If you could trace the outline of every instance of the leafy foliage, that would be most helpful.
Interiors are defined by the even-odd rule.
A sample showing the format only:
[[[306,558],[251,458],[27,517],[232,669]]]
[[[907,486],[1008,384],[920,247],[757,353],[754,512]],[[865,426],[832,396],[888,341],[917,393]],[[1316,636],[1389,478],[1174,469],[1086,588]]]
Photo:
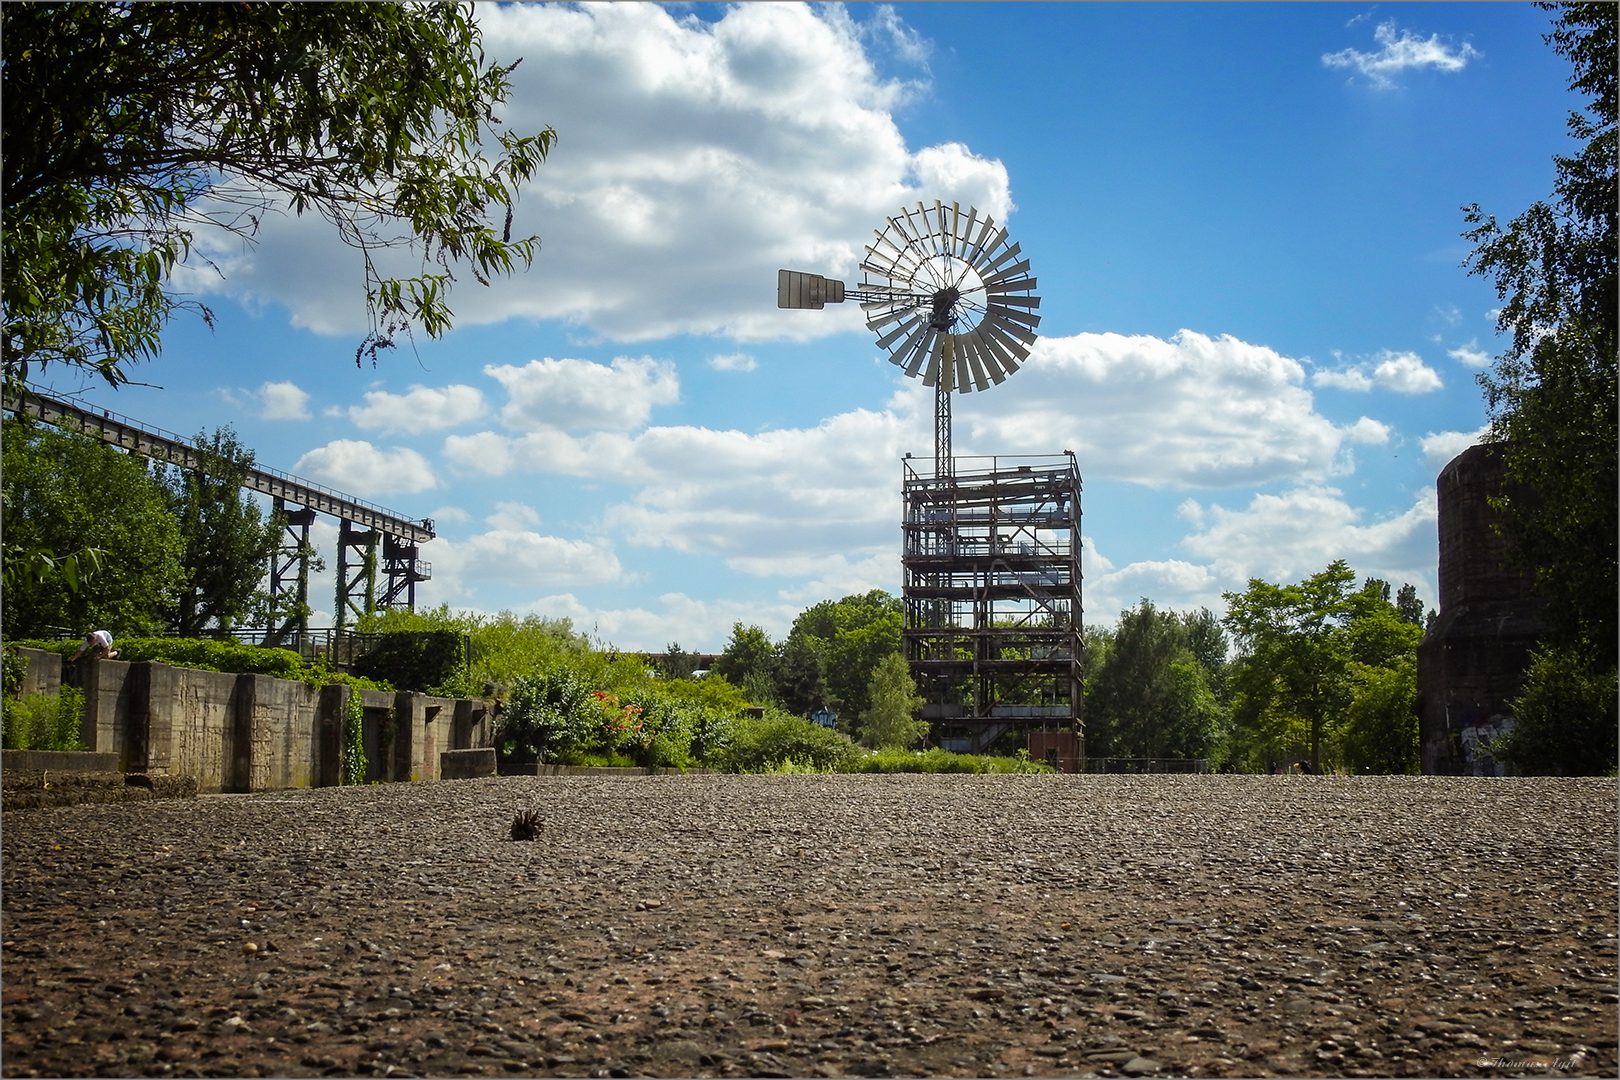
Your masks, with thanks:
[[[719,757],[717,764],[728,772],[753,773],[779,771],[782,763],[791,762],[822,772],[849,771],[860,758],[860,749],[846,736],[775,708],[768,707],[762,719],[747,718],[740,720],[729,744]]]
[[[36,694],[20,699],[7,695],[0,701],[0,744],[4,749],[62,751],[82,751],[87,749],[80,737],[84,700],[82,690],[65,685],[59,692]]]
[[[739,622],[734,624],[732,634],[722,654],[715,662],[711,670],[742,690],[757,702],[771,702],[775,695],[775,651],[766,633],[757,626],[745,626]]]
[[[1516,768],[1529,771],[1590,771],[1605,766],[1596,748],[1613,745],[1612,737],[1583,745],[1582,733],[1613,729],[1613,703],[1590,689],[1616,683],[1617,610],[1620,606],[1616,546],[1620,528],[1620,435],[1616,321],[1620,314],[1616,269],[1620,246],[1617,230],[1617,31],[1620,9],[1611,4],[1559,4],[1548,42],[1574,69],[1569,87],[1587,97],[1585,108],[1568,116],[1568,132],[1582,148],[1572,157],[1555,157],[1555,193],[1551,202],[1538,201],[1503,229],[1477,205],[1465,208],[1475,248],[1468,261],[1470,273],[1491,278],[1502,301],[1497,330],[1510,335],[1510,344],[1481,381],[1492,416],[1492,436],[1504,441],[1508,475],[1530,494],[1496,499],[1512,560],[1534,574],[1554,640],[1527,672],[1525,733],[1506,745]]]
[[[1571,646],[1549,643],[1535,651],[1521,696],[1512,703],[1516,724],[1507,734],[1492,742],[1490,750],[1517,773],[1547,775],[1615,775],[1617,765],[1620,689],[1613,665],[1606,670],[1592,664],[1588,656]]]
[[[464,635],[449,628],[435,630],[387,632],[351,665],[357,674],[390,684],[398,689],[420,692],[448,682],[465,663]]]
[[[159,631],[183,581],[180,534],[163,489],[136,458],[90,438],[51,427],[6,420],[0,445],[0,482],[3,486],[8,577],[1,625],[7,638],[43,636],[62,630],[82,634],[86,629],[101,628],[120,634]],[[29,553],[81,551],[89,546],[102,550],[99,570],[74,582],[62,576],[12,572],[12,558],[29,559]]]
[[[1511,335],[1511,344],[1482,382],[1493,413],[1493,434],[1508,441],[1509,474],[1534,488],[1540,505],[1503,505],[1509,516],[1508,534],[1519,557],[1535,569],[1551,604],[1549,615],[1569,634],[1614,641],[1615,607],[1616,331],[1616,78],[1615,65],[1617,9],[1609,5],[1566,4],[1548,40],[1576,66],[1571,87],[1593,98],[1586,112],[1569,115],[1569,133],[1584,145],[1579,156],[1556,158],[1555,202],[1537,202],[1503,230],[1476,206],[1467,219],[1478,226],[1466,235],[1478,245],[1469,260],[1470,273],[1492,277],[1502,300],[1497,329]]]
[[[1055,772],[1048,764],[1030,759],[1026,751],[1022,756],[1004,757],[951,753],[935,747],[925,751],[881,750],[864,755],[851,771],[865,773],[896,774],[912,773],[931,774],[1047,774]]]
[[[802,637],[817,651],[825,676],[829,704],[845,717],[858,718],[872,706],[869,694],[873,673],[886,656],[901,653],[902,606],[900,600],[879,589],[863,594],[850,595],[836,601],[823,601],[802,612],[793,624],[789,640]]]
[[[511,67],[486,62],[470,4],[6,4],[0,10],[4,87],[4,366],[7,385],[26,379],[30,366],[63,363],[95,370],[114,386],[126,380],[124,365],[156,354],[162,328],[176,310],[190,305],[170,286],[170,273],[193,251],[193,231],[207,224],[250,240],[267,212],[319,213],[361,256],[372,329],[357,355],[393,345],[393,335],[414,325],[437,337],[451,324],[446,299],[455,266],[466,265],[480,283],[533,261],[538,239],[510,237],[514,195],[550,151],[553,131],[521,136],[501,130],[496,110],[507,99]],[[382,250],[403,244],[420,253],[424,271],[415,277],[391,278],[377,264]],[[486,138],[500,145],[493,159],[483,153]]]
[[[1213,614],[1206,609],[1184,616],[1158,609],[1145,597],[1136,607],[1122,612],[1117,628],[1102,649],[1095,635],[1089,643],[1086,703],[1088,755],[1096,757],[1197,758],[1218,756],[1225,737],[1226,713],[1213,688],[1224,686],[1226,638]]]
[[[928,721],[915,718],[923,704],[905,658],[897,652],[884,657],[873,672],[867,696],[871,704],[860,719],[860,740],[863,745],[879,749],[904,749],[912,746],[927,735],[930,727]]]
[[[268,595],[259,588],[266,564],[278,545],[280,524],[262,515],[257,502],[240,487],[255,462],[253,452],[242,445],[228,425],[210,435],[199,431],[193,446],[204,464],[203,470],[155,467],[180,533],[182,576],[167,624],[178,635],[196,635],[210,628],[226,629],[262,618]]]
[[[1237,756],[1251,770],[1307,747],[1312,768],[1321,772],[1324,763],[1361,767],[1405,765],[1416,753],[1416,723],[1398,708],[1401,702],[1415,704],[1415,649],[1423,631],[1389,602],[1389,584],[1372,578],[1354,592],[1355,575],[1341,559],[1294,585],[1281,586],[1252,578],[1244,594],[1224,594],[1230,608],[1224,622],[1236,637],[1241,651],[1231,675]],[[1348,716],[1354,716],[1351,761],[1339,740]],[[1406,683],[1373,673],[1383,670],[1406,672]]]

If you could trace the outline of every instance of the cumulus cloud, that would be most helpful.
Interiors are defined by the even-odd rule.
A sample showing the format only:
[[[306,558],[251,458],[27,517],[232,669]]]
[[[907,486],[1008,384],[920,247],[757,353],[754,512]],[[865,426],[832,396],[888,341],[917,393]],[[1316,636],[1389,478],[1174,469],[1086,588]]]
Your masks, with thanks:
[[[304,420],[312,417],[308,408],[309,394],[290,381],[280,382],[265,382],[253,393],[261,404],[260,418],[267,420]]]
[[[1435,491],[1429,486],[1417,493],[1408,509],[1380,520],[1364,521],[1365,513],[1347,502],[1340,490],[1325,486],[1302,486],[1277,494],[1255,494],[1245,508],[1233,511],[1217,504],[1198,507],[1199,526],[1181,543],[1190,553],[1207,559],[1212,579],[1224,583],[1226,589],[1241,589],[1250,576],[1275,581],[1294,581],[1325,568],[1333,559],[1344,558],[1358,574],[1417,584],[1424,595],[1434,596],[1432,577],[1437,545]]]
[[[546,427],[567,430],[609,429],[628,430],[646,424],[654,405],[672,404],[679,399],[679,382],[672,364],[647,357],[636,359],[620,356],[607,365],[571,358],[534,360],[522,367],[489,365],[483,371],[504,386],[509,399],[500,416],[505,427],[526,432]]]
[[[426,459],[414,449],[399,447],[387,449],[375,447],[367,441],[339,439],[305,453],[292,468],[294,473],[326,484],[336,489],[363,497],[419,492],[436,487],[436,480]]]
[[[758,366],[757,360],[745,351],[712,356],[707,365],[716,370],[746,372],[756,370]]]
[[[1312,384],[1360,392],[1370,391],[1375,388],[1408,394],[1426,393],[1444,388],[1440,376],[1415,353],[1383,350],[1372,365],[1357,365],[1335,370],[1318,370],[1312,376]]]
[[[974,452],[1049,453],[1056,447],[1077,451],[1084,474],[1161,486],[1223,486],[1263,483],[1291,476],[1326,476],[1338,469],[1346,442],[1382,441],[1388,430],[1369,418],[1341,428],[1316,412],[1301,363],[1263,346],[1183,330],[1168,340],[1143,335],[1089,334],[1039,340],[1027,365],[993,393],[960,396],[955,407],[959,443],[972,445]],[[919,408],[931,411],[931,391],[916,390]]]
[[[569,618],[577,631],[584,631],[600,641],[627,650],[661,651],[672,641],[692,652],[720,652],[728,639],[734,622],[761,626],[774,640],[784,637],[802,608],[801,604],[695,599],[677,591],[659,596],[655,605],[606,609],[585,604],[571,592],[544,596],[522,606],[521,611],[549,618]]]
[[[1427,434],[1419,442],[1428,463],[1439,470],[1469,447],[1486,440],[1491,429],[1488,424],[1472,432],[1445,431]]]
[[[532,529],[498,527],[464,540],[436,539],[431,547],[437,596],[491,596],[500,608],[512,607],[512,590],[595,584],[619,580],[624,572],[610,544],[600,540],[564,538],[540,534]]]
[[[496,504],[495,512],[485,518],[485,523],[497,530],[515,530],[536,527],[540,524],[540,516],[533,508],[523,503],[502,501]]]
[[[1449,351],[1448,356],[1470,368],[1481,369],[1488,367],[1491,362],[1491,356],[1478,347],[1477,340],[1471,340],[1465,345]]]
[[[366,404],[341,410],[358,427],[387,434],[403,434],[454,427],[482,416],[486,407],[482,393],[472,386],[452,385],[437,389],[415,385],[402,395],[379,391],[367,392],[364,396]]]
[[[863,246],[882,217],[918,200],[961,201],[1003,221],[1012,208],[1006,168],[958,143],[909,149],[890,112],[914,87],[878,75],[868,48],[881,39],[899,56],[920,57],[922,48],[890,10],[875,35],[836,5],[736,4],[711,23],[652,4],[522,5],[480,7],[484,49],[494,59],[523,57],[503,119],[510,131],[529,132],[553,125],[560,139],[522,195],[513,225],[515,235],[539,234],[544,246],[531,271],[483,288],[461,280],[452,301],[462,325],[524,317],[569,319],[615,341],[647,340],[677,334],[723,334],[738,340],[808,339],[860,327],[856,305],[825,313],[779,311],[772,301],[776,270],[782,266],[854,279]],[[187,283],[198,290],[225,291],[249,303],[285,303],[296,325],[329,334],[365,330],[360,263],[317,215],[268,217],[255,248],[201,235],[197,243],[225,270],[225,279],[195,273]],[[405,252],[381,252],[385,273],[420,272]]]
[[[1484,55],[1465,42],[1456,48],[1443,42],[1438,34],[1423,38],[1408,30],[1397,31],[1395,22],[1391,20],[1379,24],[1374,31],[1375,40],[1382,47],[1376,52],[1363,52],[1353,48],[1322,55],[1322,63],[1327,67],[1349,69],[1364,75],[1376,89],[1393,89],[1396,85],[1394,77],[1404,71],[1427,68],[1445,72],[1462,71],[1471,60]]]
[[[906,410],[858,410],[836,416],[813,428],[750,433],[685,426],[650,428],[635,435],[601,430],[578,438],[552,428],[513,437],[491,433],[447,438],[444,456],[465,470],[497,475],[513,470],[558,473],[631,484],[638,489],[630,500],[608,507],[604,520],[639,545],[748,558],[747,573],[766,573],[768,565],[793,566],[793,560],[834,550],[865,557],[892,544],[899,513],[897,490],[900,454],[922,444],[927,428]]]

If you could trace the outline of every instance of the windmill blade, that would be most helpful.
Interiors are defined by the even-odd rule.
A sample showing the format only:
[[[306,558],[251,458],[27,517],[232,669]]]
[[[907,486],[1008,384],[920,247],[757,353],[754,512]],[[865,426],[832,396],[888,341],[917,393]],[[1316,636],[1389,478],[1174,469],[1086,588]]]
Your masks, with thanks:
[[[981,392],[987,389],[990,385],[977,351],[966,336],[957,336],[955,350],[958,356],[965,359],[968,370],[971,375],[973,388]]]
[[[969,213],[964,223],[960,239],[960,246],[957,254],[971,265],[971,261],[968,254],[972,246],[972,239],[974,232],[978,225],[976,207],[970,207]]]
[[[981,328],[987,327],[1013,354],[1021,360],[1028,356],[1028,347],[1034,344],[1038,336],[1028,329],[1004,318],[1004,313],[991,312],[981,324]]]
[[[1037,287],[1038,279],[1031,277],[1029,278],[1014,278],[997,281],[986,287],[988,293],[1003,293],[1013,291],[1021,291],[1032,290]]]
[[[866,323],[866,329],[873,331],[877,331],[894,321],[905,318],[909,312],[909,309],[901,308],[895,308],[868,319]],[[884,344],[880,339],[879,344],[882,348]]]
[[[990,345],[981,334],[978,327],[967,336],[972,346],[977,353],[980,361],[991,380],[998,385],[1005,380],[1006,374],[998,358]]]
[[[910,337],[891,354],[891,362],[904,367],[907,376],[915,377],[922,363],[926,359],[932,339],[937,333],[924,321],[923,325],[914,330]]]
[[[923,316],[914,314],[908,321],[877,340],[877,346],[881,349],[888,349],[893,342],[915,330],[919,323],[924,321]],[[874,330],[878,328],[868,323],[869,328]]]
[[[927,367],[923,375],[924,385],[932,387],[937,385],[943,375],[948,380],[949,374],[942,362],[944,352],[942,335],[936,335],[932,341],[930,348],[926,350],[927,362]],[[912,374],[912,369],[908,367],[908,374]],[[923,351],[919,350],[919,356],[923,355]]]
[[[1030,265],[1028,260],[1022,260],[1000,272],[984,279],[987,289],[993,289],[1004,282],[1011,282],[1021,280],[1026,282],[1032,280],[1026,277]],[[1013,285],[1009,285],[1004,288],[996,291],[1007,291],[1007,289],[1020,287]],[[1030,287],[1025,284],[1024,288]]]
[[[962,238],[957,233],[962,223],[962,219],[959,202],[954,201],[951,205],[952,213],[950,231],[951,242],[949,247],[950,253],[953,257],[959,257]]]
[[[1031,308],[1040,307],[1041,297],[1032,295],[1020,296],[991,293],[991,302],[999,304]]]
[[[1019,311],[1004,307],[998,304],[993,304],[989,310],[1001,318],[1013,320],[1033,328],[1039,325],[1041,317],[1029,312]]]
[[[981,244],[975,253],[972,262],[976,271],[982,272],[992,258],[995,251],[1007,238],[1007,231],[1006,227],[1000,227],[989,240]],[[986,226],[993,226],[993,222],[986,218]]]
[[[975,330],[979,335],[980,344],[988,354],[995,357],[998,364],[1009,374],[1020,369],[1011,347],[1004,338],[997,337],[990,326],[982,324]]]
[[[968,366],[967,358],[964,352],[953,348],[951,351],[953,360],[954,381],[949,388],[964,394],[970,392],[973,388],[973,384]]]
[[[1005,276],[1001,268],[1007,263],[1018,256],[1021,251],[1021,245],[1015,241],[1005,249],[995,254],[985,265],[986,276]]]

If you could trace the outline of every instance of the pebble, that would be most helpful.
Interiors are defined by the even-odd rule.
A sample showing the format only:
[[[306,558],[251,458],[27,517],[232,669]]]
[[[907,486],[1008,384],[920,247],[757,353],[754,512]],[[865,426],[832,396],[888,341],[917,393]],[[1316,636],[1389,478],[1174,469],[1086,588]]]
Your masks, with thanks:
[[[1566,1057],[1574,1074],[1615,1075],[1613,782],[1566,779],[1331,778],[1300,786],[1269,777],[663,776],[491,778],[7,812],[0,850],[6,870],[3,1021],[7,1074],[825,1075],[1470,1074],[1484,1055]],[[547,833],[530,844],[509,841],[512,813],[533,805],[546,813]]]

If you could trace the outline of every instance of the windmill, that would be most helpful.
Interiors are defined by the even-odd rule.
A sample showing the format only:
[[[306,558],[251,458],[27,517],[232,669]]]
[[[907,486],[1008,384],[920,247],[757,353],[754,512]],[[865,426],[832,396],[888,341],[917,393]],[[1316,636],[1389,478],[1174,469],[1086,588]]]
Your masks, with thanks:
[[[901,210],[866,245],[858,286],[802,271],[778,270],[778,308],[814,309],[854,300],[892,363],[935,390],[934,470],[929,476],[907,455],[902,467],[902,647],[941,748],[979,753],[1016,728],[1029,732],[1029,750],[1072,772],[1084,768],[1080,505],[1081,483],[1075,455],[952,458],[950,394],[982,391],[1001,383],[1028,357],[1040,319],[1029,262],[993,218],[938,201]]]
[[[922,203],[893,215],[865,249],[861,282],[851,290],[843,281],[786,269],[778,271],[778,308],[822,309],[826,304],[859,301],[879,347],[889,352],[889,361],[935,389],[935,477],[944,481],[953,474],[950,392],[982,391],[1005,380],[1027,356],[1041,318],[1033,312],[1040,306],[1028,259],[1020,259],[1020,248],[991,217],[936,201],[930,209]]]

